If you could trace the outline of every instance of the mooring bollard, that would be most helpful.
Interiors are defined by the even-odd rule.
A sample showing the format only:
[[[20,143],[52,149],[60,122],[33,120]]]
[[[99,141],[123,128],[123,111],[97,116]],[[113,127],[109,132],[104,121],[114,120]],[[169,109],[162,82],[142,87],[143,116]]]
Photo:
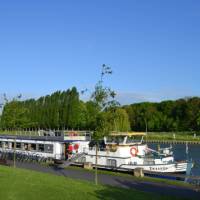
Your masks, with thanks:
[[[133,171],[133,175],[136,177],[140,177],[140,178],[144,177],[144,175],[143,168],[135,168]]]
[[[90,162],[85,162],[83,168],[84,166],[84,169],[92,170],[93,168],[92,163]]]

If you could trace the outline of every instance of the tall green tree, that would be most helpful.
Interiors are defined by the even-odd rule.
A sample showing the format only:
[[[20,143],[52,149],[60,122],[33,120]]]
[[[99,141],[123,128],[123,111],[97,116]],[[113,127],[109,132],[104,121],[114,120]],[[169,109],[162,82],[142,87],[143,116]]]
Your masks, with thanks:
[[[120,132],[126,132],[130,131],[130,126],[129,117],[125,109],[119,108],[116,108],[112,109],[106,112],[107,116],[106,118],[107,122],[111,123],[110,124],[110,130]]]
[[[104,137],[106,135],[108,135],[111,130],[111,127],[107,120],[107,116],[106,115],[105,110],[111,108],[116,107],[117,103],[115,100],[115,96],[116,96],[115,92],[108,87],[104,86],[104,79],[106,75],[112,74],[112,69],[104,64],[103,63],[100,78],[100,79],[95,86],[94,92],[92,93],[91,98],[91,99],[95,105],[99,108],[99,113],[98,111],[96,121],[95,125],[96,125],[93,136],[94,140],[95,138],[96,143],[95,147],[96,151],[95,168],[95,183],[97,186],[98,182],[97,170],[98,158],[98,141]]]
[[[70,92],[69,100],[68,105],[68,128],[78,128],[78,124],[80,111],[80,106],[79,93],[78,93],[76,88],[74,87],[73,87]]]
[[[14,100],[7,104],[5,106],[2,114],[1,123],[3,128],[7,128],[14,129],[21,128],[25,126],[25,124],[29,123],[29,121],[26,116],[28,112],[28,110],[23,106],[21,102]]]

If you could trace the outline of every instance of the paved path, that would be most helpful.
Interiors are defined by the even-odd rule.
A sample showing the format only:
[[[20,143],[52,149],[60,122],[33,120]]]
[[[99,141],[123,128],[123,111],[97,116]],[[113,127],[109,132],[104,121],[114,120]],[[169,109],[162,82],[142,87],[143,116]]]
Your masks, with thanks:
[[[101,184],[114,186],[131,189],[137,189],[141,191],[150,192],[156,193],[162,195],[172,195],[185,198],[192,199],[200,199],[200,191],[195,191],[195,190],[184,187],[176,186],[168,186],[163,184],[157,183],[152,183],[143,181],[139,181],[126,177],[115,176],[113,175],[98,174],[98,179]],[[42,166],[38,164],[26,163],[17,163],[17,167],[22,168],[29,169],[42,172],[55,174],[58,175],[72,178],[77,179],[85,180],[94,182],[94,173],[85,170],[71,169],[72,168],[64,169],[60,169],[53,167],[48,167]]]

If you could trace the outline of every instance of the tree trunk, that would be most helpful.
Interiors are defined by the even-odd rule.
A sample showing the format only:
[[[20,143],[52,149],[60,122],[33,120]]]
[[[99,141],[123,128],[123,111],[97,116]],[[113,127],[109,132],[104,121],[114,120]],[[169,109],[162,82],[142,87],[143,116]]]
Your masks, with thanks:
[[[146,119],[144,119],[146,128],[146,135],[148,131],[148,124]]]

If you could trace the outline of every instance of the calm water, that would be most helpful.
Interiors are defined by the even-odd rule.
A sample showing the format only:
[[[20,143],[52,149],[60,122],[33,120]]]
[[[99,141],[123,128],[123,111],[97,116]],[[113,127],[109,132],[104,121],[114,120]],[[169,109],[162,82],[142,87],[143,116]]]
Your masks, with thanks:
[[[200,176],[200,145],[188,145],[189,155],[189,159],[192,159],[195,164],[194,168],[192,170],[192,175],[195,175]],[[173,150],[175,158],[175,159],[179,160],[183,160],[186,159],[186,145],[182,144],[175,144],[171,146],[173,146]],[[148,144],[149,147],[157,150],[158,144]],[[169,145],[161,144],[160,143],[160,147],[169,147]]]

